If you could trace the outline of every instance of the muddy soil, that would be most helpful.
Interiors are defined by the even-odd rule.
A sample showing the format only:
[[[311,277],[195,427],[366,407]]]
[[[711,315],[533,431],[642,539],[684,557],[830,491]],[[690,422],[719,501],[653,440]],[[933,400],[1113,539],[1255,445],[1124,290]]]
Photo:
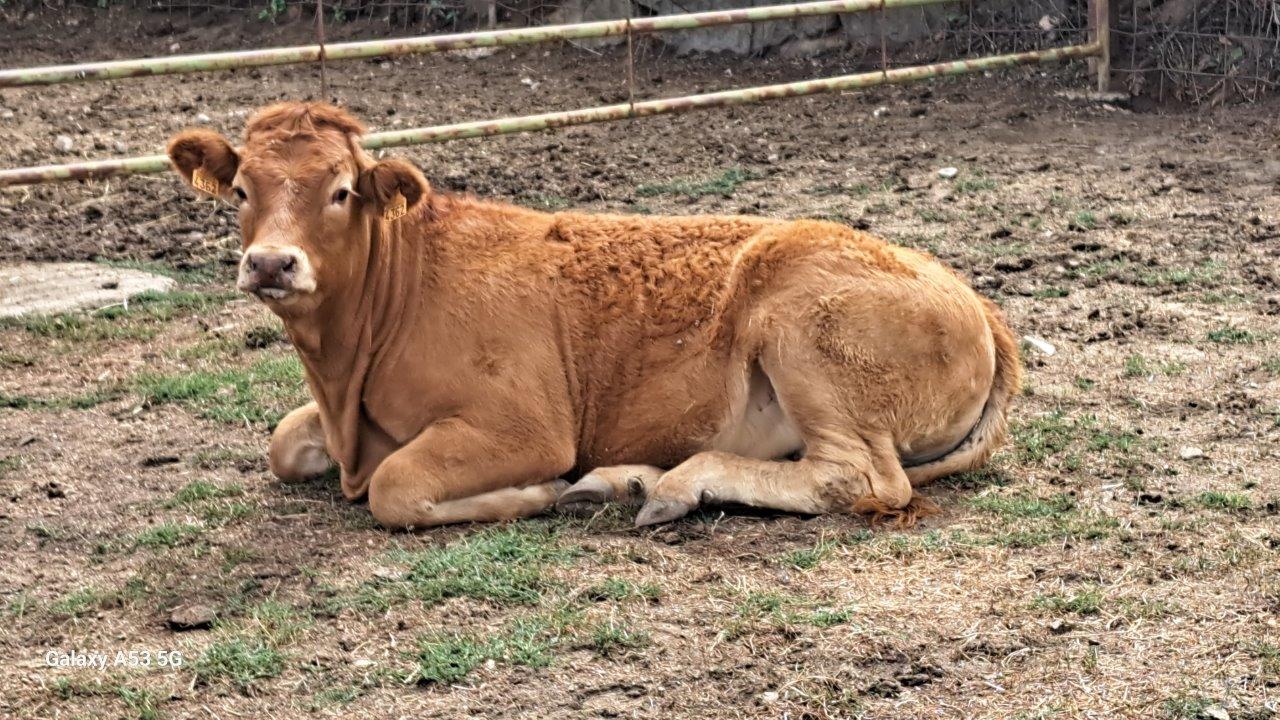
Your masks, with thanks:
[[[269,478],[262,458],[270,420],[304,396],[273,318],[228,294],[238,240],[230,210],[195,198],[170,175],[0,191],[0,261],[78,260],[159,269],[178,277],[184,294],[141,306],[138,312],[10,323],[0,327],[0,651],[0,714],[10,717],[297,717],[506,717],[1119,718],[1274,717],[1280,696],[1280,531],[1280,103],[1164,115],[1069,99],[1086,84],[1080,68],[1032,70],[537,134],[405,149],[435,186],[544,208],[647,213],[736,213],[836,219],[938,255],[1000,304],[1027,345],[1028,385],[1014,412],[1015,438],[993,468],[927,490],[943,511],[912,530],[870,529],[862,518],[804,518],[712,510],[653,532],[630,531],[625,514],[393,535],[372,527],[366,508],[342,501],[332,480],[287,487]],[[277,100],[317,97],[318,71],[299,67],[2,92],[0,166],[159,152],[173,131],[200,124],[236,136],[252,108]],[[329,65],[332,95],[379,131],[625,100],[621,54],[562,48]],[[636,67],[640,95],[657,97],[852,71],[854,59],[676,58],[649,48]],[[241,31],[158,26],[121,45],[88,24],[34,31],[0,48],[0,66],[224,46]],[[181,650],[184,667],[48,668],[47,651]],[[217,616],[208,627],[174,628],[173,611],[197,605]],[[458,566],[490,574],[458,580]]]

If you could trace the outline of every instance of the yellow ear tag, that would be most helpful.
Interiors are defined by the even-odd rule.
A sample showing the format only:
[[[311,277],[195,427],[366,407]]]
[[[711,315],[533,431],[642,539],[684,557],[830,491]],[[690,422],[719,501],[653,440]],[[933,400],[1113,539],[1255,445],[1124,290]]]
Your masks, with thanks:
[[[402,194],[397,193],[384,210],[383,217],[386,221],[394,221],[404,216],[407,212],[407,203]]]
[[[221,196],[221,183],[211,175],[205,171],[203,167],[193,170],[191,181],[193,186],[197,189],[215,196]]]

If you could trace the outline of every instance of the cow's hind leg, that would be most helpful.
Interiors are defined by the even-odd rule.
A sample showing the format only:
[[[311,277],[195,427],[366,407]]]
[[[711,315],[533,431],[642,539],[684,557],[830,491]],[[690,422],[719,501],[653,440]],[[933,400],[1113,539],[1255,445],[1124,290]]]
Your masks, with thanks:
[[[268,464],[271,472],[285,482],[299,482],[322,474],[328,470],[332,463],[326,451],[324,434],[317,405],[313,402],[298,408],[286,415],[277,426],[271,437],[268,455]]]
[[[911,486],[896,456],[882,452],[877,446],[853,439],[837,452],[830,448],[815,448],[798,461],[759,460],[716,451],[700,453],[663,475],[654,486],[636,519],[637,527],[675,520],[704,503],[733,503],[805,514],[836,512],[872,514],[879,519],[887,516],[910,522],[918,512],[917,504],[913,504]]]
[[[589,515],[599,511],[604,504],[613,503],[638,506],[647,497],[649,489],[655,485],[664,471],[657,467],[645,465],[621,465],[595,469],[580,479],[563,493],[556,501],[557,510],[568,514]]]

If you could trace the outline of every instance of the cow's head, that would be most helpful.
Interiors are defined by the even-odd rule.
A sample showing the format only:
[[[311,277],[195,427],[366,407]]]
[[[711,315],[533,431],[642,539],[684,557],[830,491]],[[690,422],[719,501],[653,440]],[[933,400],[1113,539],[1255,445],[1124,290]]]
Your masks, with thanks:
[[[238,288],[257,296],[278,314],[288,315],[312,310],[337,289],[351,286],[367,263],[371,233],[375,223],[392,222],[421,203],[430,190],[422,175],[412,164],[399,159],[373,160],[358,144],[365,127],[344,111],[325,104],[283,103],[260,110],[248,123],[243,146],[236,148],[219,134],[208,130],[188,130],[174,137],[167,148],[169,157],[184,179],[199,191],[238,205],[244,253],[239,266]]]

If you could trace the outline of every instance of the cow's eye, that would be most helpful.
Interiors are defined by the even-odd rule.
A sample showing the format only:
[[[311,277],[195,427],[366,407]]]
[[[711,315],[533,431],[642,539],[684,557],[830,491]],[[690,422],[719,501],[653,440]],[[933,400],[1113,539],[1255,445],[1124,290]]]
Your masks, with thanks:
[[[341,188],[334,193],[332,200],[333,203],[338,204],[346,203],[344,202],[349,198],[350,192],[347,188]]]
[[[247,194],[242,187],[237,186],[233,188],[233,192],[239,201],[243,202],[243,201],[247,200]]]

